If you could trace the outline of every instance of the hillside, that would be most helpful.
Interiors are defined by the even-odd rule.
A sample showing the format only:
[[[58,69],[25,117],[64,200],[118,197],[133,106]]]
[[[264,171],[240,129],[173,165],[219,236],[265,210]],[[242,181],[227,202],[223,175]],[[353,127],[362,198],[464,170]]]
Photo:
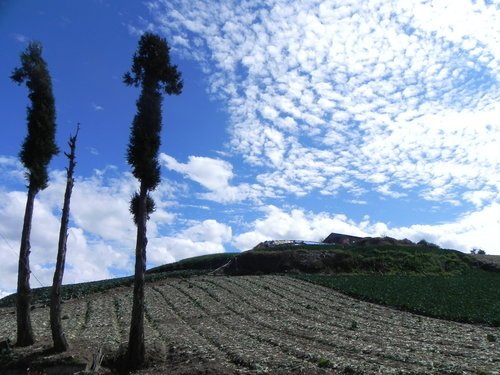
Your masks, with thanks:
[[[151,367],[137,374],[308,374],[493,374],[500,366],[500,328],[463,324],[423,317],[357,300],[326,288],[284,276],[202,276],[185,279],[172,278],[149,283],[146,289],[146,339]],[[34,325],[39,342],[30,352],[30,368],[41,369],[45,366],[57,364],[59,375],[64,369],[63,363],[74,371],[82,368],[99,345],[104,345],[105,366],[112,366],[115,353],[126,340],[131,306],[131,287],[121,287],[66,302],[64,306],[64,326],[72,348],[69,353],[55,356],[43,351],[50,341],[47,307],[33,309]],[[0,336],[15,339],[15,316],[12,308],[1,308]]]
[[[216,254],[192,258],[148,270],[146,293],[146,337],[149,360],[148,368],[136,374],[371,374],[377,373],[422,374],[493,374],[500,366],[500,303],[500,269],[495,256],[473,256],[429,246],[411,246],[370,240],[356,245],[285,244],[259,247],[247,252]],[[103,373],[112,373],[118,354],[127,342],[133,278],[124,278],[64,286],[63,322],[71,347],[70,353],[51,355],[47,305],[49,288],[34,289],[33,323],[38,341],[34,347],[4,351],[0,354],[1,374],[24,374],[27,367],[48,374],[72,374],[83,369],[101,345],[105,354]],[[15,339],[14,295],[0,300],[0,340]],[[412,314],[401,310],[466,322],[479,322],[490,325],[471,325]],[[375,305],[355,298],[379,302],[388,306]]]
[[[315,245],[302,244],[294,245],[287,244],[270,247],[259,247],[240,253],[223,253],[199,256],[164,265],[147,270],[146,281],[152,281],[169,277],[187,277],[206,274],[217,270],[217,274],[238,275],[285,273],[325,273],[329,274],[346,273],[381,273],[385,274],[398,273],[430,274],[459,273],[471,268],[500,272],[500,256],[482,255],[469,255],[453,250],[444,250],[429,246],[409,246],[387,242],[383,239],[371,239],[354,246],[325,244]],[[64,285],[62,291],[62,299],[67,300],[117,287],[133,285],[133,276],[99,281]],[[50,287],[32,289],[34,304],[47,304],[50,300]],[[15,294],[0,299],[0,307],[15,306]]]
[[[499,264],[494,262],[491,256],[471,256],[455,250],[440,249],[433,245],[403,245],[382,239],[365,239],[353,245],[310,244],[298,243],[269,246],[257,246],[253,249],[242,253],[232,258],[222,271],[226,274],[237,275],[280,273],[376,273],[389,274],[398,273],[428,274],[461,273],[470,269],[482,269],[496,272],[500,272]]]

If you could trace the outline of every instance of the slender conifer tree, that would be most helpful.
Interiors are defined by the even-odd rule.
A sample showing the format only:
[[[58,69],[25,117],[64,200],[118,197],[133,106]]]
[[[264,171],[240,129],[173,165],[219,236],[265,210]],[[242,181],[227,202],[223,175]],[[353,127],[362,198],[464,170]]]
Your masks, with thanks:
[[[31,300],[29,256],[30,252],[30,237],[35,195],[48,186],[48,177],[47,168],[53,156],[57,154],[59,150],[55,142],[56,119],[55,103],[52,91],[51,79],[46,63],[42,57],[42,45],[32,41],[21,55],[21,66],[15,69],[11,76],[12,80],[19,84],[25,83],[29,91],[29,98],[32,104],[27,110],[27,122],[28,132],[19,155],[22,162],[26,169],[26,178],[28,182],[28,192],[20,248],[18,274],[16,314],[17,312],[17,346],[28,346],[34,343],[34,336],[31,322],[30,309]]]
[[[51,292],[50,316],[50,320],[54,349],[57,352],[62,352],[68,350],[69,346],[63,330],[61,319],[61,289],[65,265],[70,208],[71,197],[74,184],[74,171],[76,164],[75,157],[76,143],[79,130],[79,123],[76,132],[74,136],[70,136],[68,143],[70,149],[69,153],[64,153],[68,160],[68,167],[66,168],[67,178],[60,227],[57,257]]]
[[[144,336],[144,278],[146,263],[146,249],[147,245],[146,226],[149,216],[154,210],[155,204],[150,194],[160,183],[160,168],[158,160],[158,154],[161,141],[160,137],[162,121],[162,113],[161,106],[164,93],[179,95],[182,90],[182,82],[180,73],[175,65],[171,65],[169,53],[170,49],[165,39],[151,33],[145,33],[140,39],[137,52],[133,56],[132,70],[124,75],[124,83],[129,86],[141,87],[141,92],[137,104],[137,112],[132,122],[130,139],[127,151],[127,159],[132,169],[133,174],[140,183],[139,191],[135,193],[131,200],[130,209],[137,227],[135,274],[131,323],[127,355],[127,370],[138,369],[144,362],[145,357]]]

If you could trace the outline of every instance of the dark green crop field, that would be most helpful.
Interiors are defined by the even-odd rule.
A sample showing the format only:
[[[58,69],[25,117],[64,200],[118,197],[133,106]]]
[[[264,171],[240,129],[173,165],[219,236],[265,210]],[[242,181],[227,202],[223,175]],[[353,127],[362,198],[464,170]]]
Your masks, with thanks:
[[[298,278],[335,289],[344,293],[369,301],[433,317],[453,320],[462,322],[479,323],[495,326],[500,326],[500,273],[471,269],[461,274],[445,275],[382,275],[376,274],[354,275],[297,275]]]

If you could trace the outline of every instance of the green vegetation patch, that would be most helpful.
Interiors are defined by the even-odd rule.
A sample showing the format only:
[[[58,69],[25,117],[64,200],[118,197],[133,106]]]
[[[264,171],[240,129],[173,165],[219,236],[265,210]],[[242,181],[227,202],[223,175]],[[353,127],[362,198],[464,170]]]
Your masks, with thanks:
[[[428,316],[468,323],[481,323],[494,326],[500,326],[500,274],[492,272],[471,269],[462,274],[446,275],[380,275],[376,274],[354,275],[296,275],[297,278],[332,288],[358,298],[377,303]]]
[[[238,256],[237,269],[229,269],[235,274],[278,273],[292,272],[311,273],[372,273],[399,274],[403,273],[424,274],[462,273],[471,268],[479,268],[483,265],[473,261],[471,257],[463,253],[453,250],[447,250],[428,245],[418,245],[406,246],[385,244],[375,245],[329,245],[285,244],[270,248],[258,249],[242,253]]]
[[[184,259],[180,261],[173,263],[167,264],[157,267],[148,270],[147,273],[157,273],[191,269],[189,270],[214,270],[224,265],[240,253],[218,253],[214,254],[205,255]]]
[[[164,265],[147,270],[145,276],[146,282],[152,282],[166,278],[179,277],[181,278],[202,275],[210,272],[225,264],[239,253],[220,253],[195,257]],[[66,300],[83,297],[83,296],[108,290],[113,288],[125,286],[133,286],[134,279],[133,276],[105,280],[63,285],[62,288],[62,299]],[[50,304],[50,291],[51,287],[32,288],[32,304]],[[11,307],[15,306],[16,293],[11,295],[0,299],[0,307]]]

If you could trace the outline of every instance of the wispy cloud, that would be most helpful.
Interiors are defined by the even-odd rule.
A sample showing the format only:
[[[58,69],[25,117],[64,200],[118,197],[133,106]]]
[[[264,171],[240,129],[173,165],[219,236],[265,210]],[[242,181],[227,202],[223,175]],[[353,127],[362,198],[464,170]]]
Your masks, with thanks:
[[[96,111],[103,111],[104,109],[104,107],[93,102],[91,105],[95,112]]]
[[[96,156],[100,155],[99,154],[99,152],[96,148],[92,147],[88,147],[87,149],[91,155]]]
[[[16,34],[12,34],[12,36],[17,42],[21,43],[25,43],[29,41],[29,38],[26,36],[22,34],[14,33]]]
[[[231,147],[259,171],[257,181],[266,187],[302,196],[317,190],[323,194],[334,194],[342,190],[358,196],[370,190],[392,198],[404,197],[410,190],[416,192],[424,199],[456,204],[467,199],[474,190],[498,194],[500,159],[497,149],[500,134],[499,35],[497,28],[498,10],[494,3],[454,1],[452,12],[444,2],[425,1],[397,2],[376,1],[360,2],[311,1],[307,2],[276,0],[260,5],[246,2],[162,1],[150,1],[158,25],[179,52],[199,61],[208,73],[211,93],[225,99],[231,118]]]

